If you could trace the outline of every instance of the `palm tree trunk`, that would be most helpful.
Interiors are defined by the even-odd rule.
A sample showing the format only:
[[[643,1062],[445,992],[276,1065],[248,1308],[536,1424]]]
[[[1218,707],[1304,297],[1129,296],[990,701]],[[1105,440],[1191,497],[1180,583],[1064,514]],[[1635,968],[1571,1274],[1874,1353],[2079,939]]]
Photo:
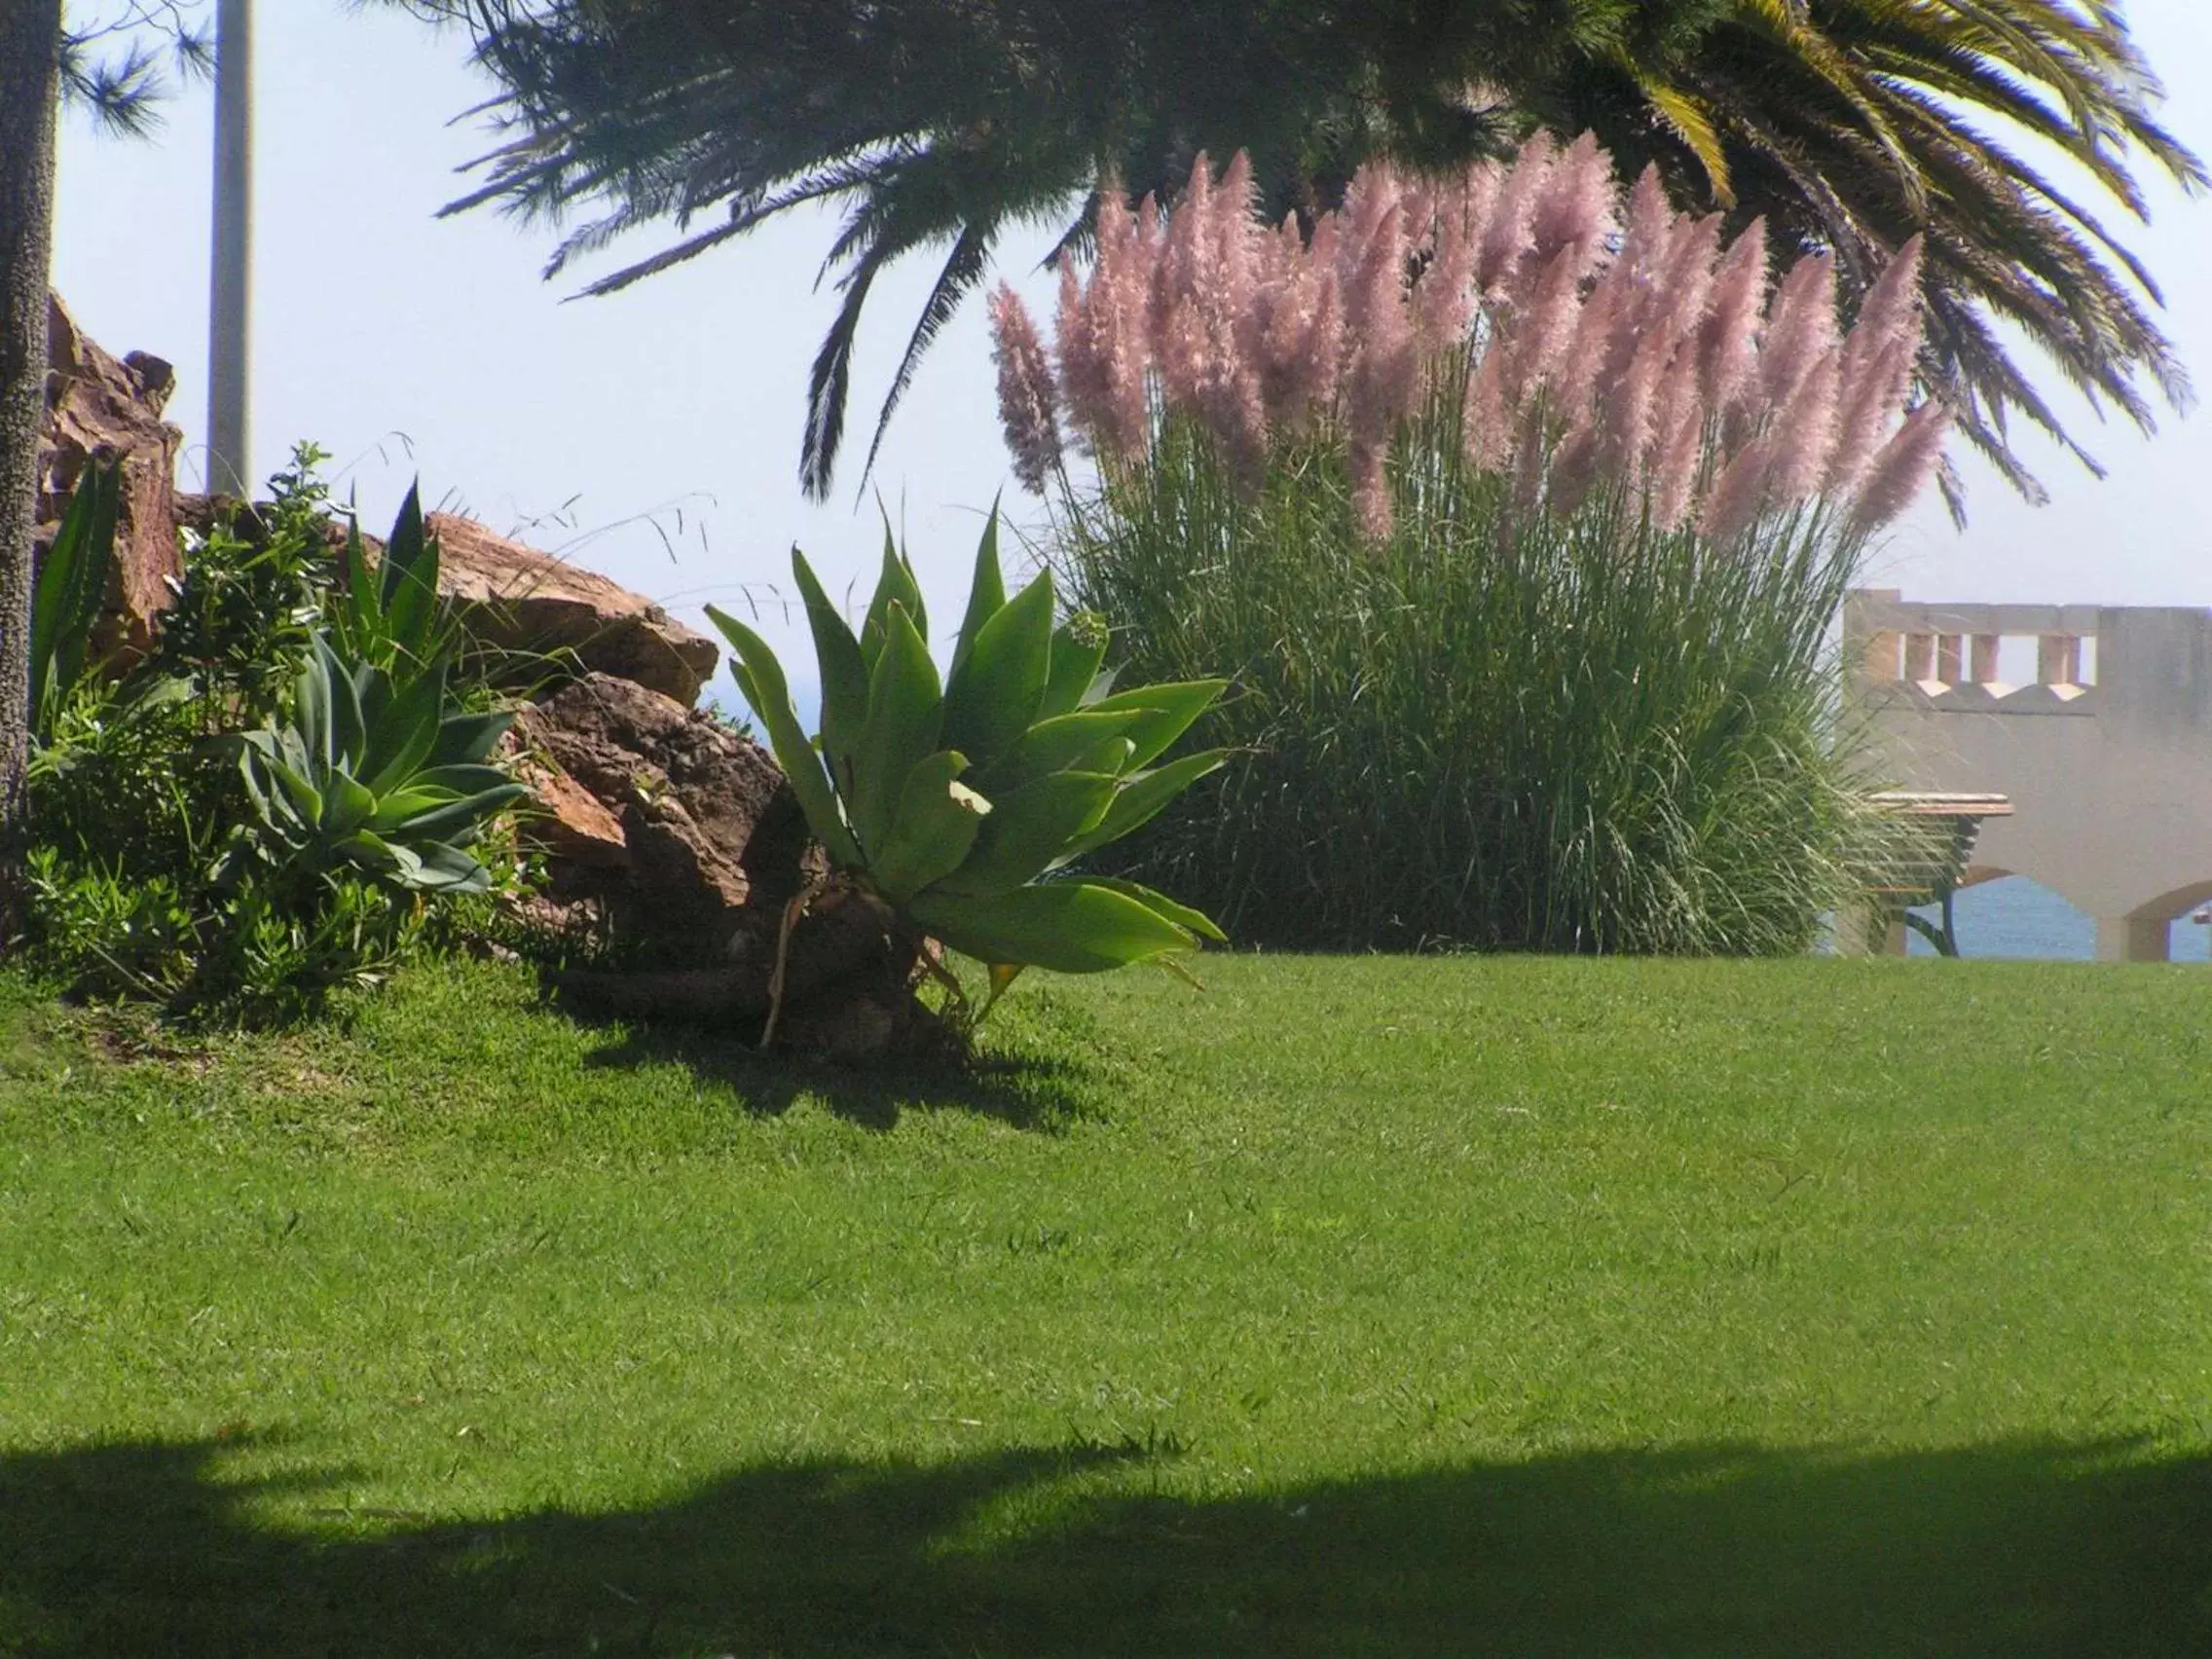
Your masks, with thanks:
[[[29,645],[38,459],[45,413],[60,18],[60,0],[7,0],[0,8],[0,859],[13,860],[23,812],[23,780],[29,742]],[[0,903],[12,916],[15,882],[0,879]]]

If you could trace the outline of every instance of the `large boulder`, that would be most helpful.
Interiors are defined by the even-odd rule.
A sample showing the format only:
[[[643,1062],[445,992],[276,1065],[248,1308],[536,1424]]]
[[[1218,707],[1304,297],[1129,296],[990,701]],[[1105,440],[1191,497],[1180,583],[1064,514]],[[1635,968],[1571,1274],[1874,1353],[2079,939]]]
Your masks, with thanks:
[[[528,831],[547,856],[555,899],[602,905],[618,934],[663,963],[721,962],[741,937],[758,933],[761,914],[775,914],[805,879],[808,840],[804,817],[772,757],[751,739],[662,694],[619,677],[593,672],[519,714],[513,732],[521,770],[535,792],[539,812]]]
[[[109,643],[134,654],[150,645],[156,619],[172,602],[171,582],[181,574],[174,478],[182,433],[162,418],[176,380],[169,364],[140,351],[118,360],[86,336],[57,296],[50,296],[47,421],[41,443],[37,510],[40,547],[48,546],[79,480],[93,459],[120,459],[123,469],[122,502],[107,608]]]
[[[435,512],[426,521],[441,547],[441,590],[462,607],[471,632],[498,647],[533,651],[570,650],[586,669],[626,680],[690,707],[717,667],[719,655],[713,641],[670,617],[660,607],[603,576],[499,535],[472,519]]]

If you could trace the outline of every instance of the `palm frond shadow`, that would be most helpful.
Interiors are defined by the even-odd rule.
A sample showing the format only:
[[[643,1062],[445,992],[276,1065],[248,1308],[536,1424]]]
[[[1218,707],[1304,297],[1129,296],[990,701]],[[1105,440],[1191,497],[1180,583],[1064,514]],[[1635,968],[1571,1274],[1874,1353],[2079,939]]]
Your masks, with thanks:
[[[267,1449],[237,1442],[111,1442],[0,1456],[0,1652],[76,1658],[252,1652],[407,1656],[595,1652],[666,1655],[1284,1653],[2150,1655],[2212,1651],[2212,1459],[2201,1453],[2156,1457],[2130,1442],[2012,1442],[1915,1453],[1707,1445],[1589,1449],[1514,1461],[1463,1463],[1199,1498],[1159,1493],[1173,1443],[1074,1439],[922,1463],[817,1458],[751,1463],[650,1507],[599,1513],[547,1508],[492,1519],[444,1519],[347,1504],[352,1481],[307,1469],[247,1481],[231,1466],[240,1451],[267,1464]],[[270,1522],[271,1504],[313,1520]]]

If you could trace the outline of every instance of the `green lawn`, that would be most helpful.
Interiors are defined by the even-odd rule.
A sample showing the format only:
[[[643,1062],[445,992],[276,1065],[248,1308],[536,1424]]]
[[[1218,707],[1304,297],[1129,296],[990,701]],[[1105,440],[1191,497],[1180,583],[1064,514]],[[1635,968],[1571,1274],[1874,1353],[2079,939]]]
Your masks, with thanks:
[[[526,975],[489,967],[418,972],[340,1032],[173,1053],[0,984],[0,1654],[1567,1654],[2110,1655],[2212,1653],[2212,993],[2203,970],[1956,963],[1235,959],[1209,962],[1205,997],[1153,975],[1019,989],[980,1080],[765,1070],[739,1048],[574,1025],[541,1007]]]

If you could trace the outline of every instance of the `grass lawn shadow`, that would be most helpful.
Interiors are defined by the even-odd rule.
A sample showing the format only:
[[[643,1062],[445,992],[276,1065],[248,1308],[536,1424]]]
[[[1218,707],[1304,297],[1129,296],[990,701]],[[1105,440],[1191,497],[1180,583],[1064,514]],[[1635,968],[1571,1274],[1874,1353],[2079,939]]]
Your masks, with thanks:
[[[1192,1498],[1150,1492],[1142,1448],[1016,1448],[932,1465],[808,1461],[741,1468],[663,1506],[618,1514],[545,1513],[443,1525],[333,1511],[331,1532],[304,1535],[255,1522],[256,1490],[224,1477],[221,1446],[139,1442],[0,1456],[0,1651],[12,1656],[581,1654],[693,1655],[1269,1653],[1638,1655],[2182,1655],[2212,1649],[2212,1459],[2148,1460],[2126,1443],[1998,1445],[1934,1453],[1788,1452],[1734,1446],[1607,1450],[1303,1486],[1257,1496]]]
[[[781,1116],[802,1096],[814,1097],[842,1118],[871,1129],[890,1130],[905,1110],[960,1110],[991,1118],[1020,1129],[1050,1131],[1077,1119],[1099,1116],[1099,1090],[1092,1067],[1061,1054],[984,1049],[965,1058],[900,1055],[874,1060],[841,1061],[759,1052],[750,1037],[679,1022],[645,1023],[609,1020],[564,1009],[579,1025],[605,1034],[606,1042],[585,1060],[594,1069],[628,1069],[673,1063],[730,1089],[761,1116]]]

